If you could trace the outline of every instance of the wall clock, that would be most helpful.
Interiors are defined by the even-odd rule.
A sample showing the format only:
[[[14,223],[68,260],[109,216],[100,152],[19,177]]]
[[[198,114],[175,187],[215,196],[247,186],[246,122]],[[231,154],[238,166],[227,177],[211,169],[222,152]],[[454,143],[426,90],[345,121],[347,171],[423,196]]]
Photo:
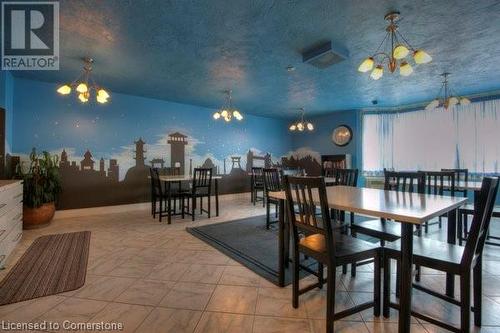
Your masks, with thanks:
[[[351,142],[352,138],[352,131],[350,127],[346,125],[340,125],[334,129],[332,133],[332,140],[335,145],[340,146],[345,146]]]

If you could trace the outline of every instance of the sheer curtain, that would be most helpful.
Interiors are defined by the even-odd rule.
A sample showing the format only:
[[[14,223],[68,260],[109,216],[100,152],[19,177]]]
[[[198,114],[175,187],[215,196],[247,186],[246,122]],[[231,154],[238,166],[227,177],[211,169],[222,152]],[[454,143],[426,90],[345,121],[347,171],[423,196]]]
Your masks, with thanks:
[[[500,154],[500,99],[472,103],[466,106],[455,106],[453,111],[447,111],[441,108],[429,111],[421,110],[406,112],[376,113],[367,113],[363,115],[362,147],[363,169],[367,173],[380,171],[384,168],[393,168],[397,170],[438,170],[442,168],[466,168],[473,173],[490,174],[499,172],[498,165]]]

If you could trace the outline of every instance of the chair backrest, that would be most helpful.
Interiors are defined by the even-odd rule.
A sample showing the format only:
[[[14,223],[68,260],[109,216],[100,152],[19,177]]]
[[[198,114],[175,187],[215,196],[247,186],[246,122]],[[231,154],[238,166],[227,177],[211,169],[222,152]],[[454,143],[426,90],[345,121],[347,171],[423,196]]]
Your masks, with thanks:
[[[466,242],[461,264],[469,266],[477,259],[481,256],[488,234],[489,225],[495,204],[498,188],[499,178],[484,177],[482,182],[481,191],[477,194],[478,198],[475,205],[473,218],[468,238]]]
[[[419,171],[424,174],[425,180],[425,193],[430,194],[438,195],[442,195],[446,192],[449,192],[451,196],[455,196],[456,178],[455,179],[456,174],[452,171]]]
[[[425,189],[424,182],[425,184],[424,174],[420,172],[405,172],[389,171],[385,170],[384,173],[385,180],[384,183],[384,190],[390,190],[402,192],[419,193],[424,193]]]
[[[193,193],[197,193],[201,191],[199,190],[205,189],[210,193],[211,186],[212,180],[212,169],[210,168],[195,168],[193,172],[193,176],[192,189]]]
[[[251,177],[252,175],[252,181],[254,185],[257,184],[262,185],[264,181],[263,174],[263,168],[261,167],[252,167],[252,172]]]
[[[162,189],[161,182],[159,178],[159,170],[156,168],[150,168],[151,186],[151,188],[152,194],[159,195],[163,194],[162,193]]]
[[[265,168],[263,169],[264,181],[264,186],[266,193],[268,192],[277,191],[281,191],[281,187],[280,176],[278,169],[274,168]]]
[[[281,168],[280,173],[282,177],[287,176],[304,176],[304,170],[300,168],[285,168],[287,169],[282,169]]]
[[[334,184],[336,185],[340,185],[356,187],[357,185],[358,173],[358,169],[334,169],[333,172],[332,176],[334,179]]]
[[[441,169],[441,171],[452,172],[456,173],[455,174],[455,181],[457,182],[462,181],[467,182],[468,180],[468,169]]]
[[[294,239],[295,243],[300,241],[299,231],[308,234],[320,234],[324,235],[327,246],[328,254],[334,253],[334,234],[331,226],[325,182],[323,177],[300,177],[284,176],[284,185],[286,196],[287,207],[293,232]],[[319,207],[321,214],[318,214],[316,207]]]

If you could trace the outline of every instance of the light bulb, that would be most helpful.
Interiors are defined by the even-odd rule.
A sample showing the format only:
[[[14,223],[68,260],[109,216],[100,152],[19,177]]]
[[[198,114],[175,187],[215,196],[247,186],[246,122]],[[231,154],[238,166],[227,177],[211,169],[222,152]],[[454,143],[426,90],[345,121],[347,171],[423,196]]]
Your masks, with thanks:
[[[82,93],[86,93],[88,90],[88,88],[86,84],[84,83],[80,83],[77,87],[77,89],[76,87],[77,92]]]
[[[213,114],[213,118],[216,120],[218,120],[221,116],[222,115],[218,112],[216,112]]]
[[[108,99],[110,96],[107,91],[101,88],[97,92],[97,96],[100,96],[106,99]]]
[[[300,131],[303,131],[304,129],[304,124],[301,122],[300,121],[297,125],[297,129]]]
[[[230,122],[231,118],[229,116],[225,116],[227,117],[224,117],[224,119],[226,122]]]
[[[225,118],[228,116],[228,111],[224,109],[220,112],[220,115]]]
[[[62,95],[65,95],[70,94],[71,90],[71,87],[70,86],[66,84],[67,85],[60,86],[57,90],[58,93]]]
[[[429,103],[425,108],[425,110],[432,110],[438,107],[439,105],[439,100],[437,99],[435,99]]]
[[[293,125],[290,125],[289,130],[291,131],[295,131],[297,128],[295,124],[291,124]]]
[[[89,96],[88,92],[84,92],[86,93],[80,93],[78,96],[79,100],[83,103],[84,103],[88,102],[89,98]]]
[[[468,98],[464,97],[463,96],[460,100],[460,104],[463,105],[469,105],[471,102]]]
[[[236,110],[233,111],[233,116],[238,120],[242,120],[243,118],[240,112]]]
[[[104,104],[108,102],[108,99],[102,96],[98,95],[96,97],[96,101],[101,104]]]
[[[404,58],[408,55],[409,51],[408,48],[403,45],[399,44],[401,45],[396,46],[393,51],[393,56],[394,58],[399,60]]]
[[[383,75],[383,67],[381,65],[377,65],[373,70],[370,75],[370,76],[373,80],[377,80],[380,79]]]
[[[424,51],[422,50],[416,50],[413,55],[415,63],[420,64],[424,64],[428,63],[432,61],[432,57]]]
[[[313,131],[314,129],[314,128],[313,124],[309,122],[308,124],[307,122],[307,128],[309,131]]]
[[[372,70],[374,64],[374,60],[372,57],[368,57],[359,65],[358,70],[360,72],[367,72],[371,70]]]
[[[413,69],[411,65],[408,62],[404,61],[400,64],[400,75],[404,76],[408,76],[412,74],[413,73]]]

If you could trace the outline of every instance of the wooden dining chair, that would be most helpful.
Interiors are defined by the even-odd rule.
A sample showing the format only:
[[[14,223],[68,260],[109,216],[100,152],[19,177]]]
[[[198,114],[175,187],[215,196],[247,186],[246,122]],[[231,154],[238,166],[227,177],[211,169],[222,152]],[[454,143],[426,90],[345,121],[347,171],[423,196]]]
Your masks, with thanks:
[[[379,246],[339,233],[332,227],[329,210],[325,182],[323,177],[294,177],[286,176],[284,179],[287,207],[292,229],[293,241],[293,271],[292,304],[295,309],[299,307],[299,296],[315,288],[322,288],[324,283],[323,266],[327,265],[327,301],[326,332],[330,333],[334,332],[334,321],[373,307],[374,315],[380,316],[380,292],[381,288],[380,251]],[[374,280],[374,295],[373,300],[339,312],[335,314],[335,301],[336,267],[355,261],[367,260],[371,259],[375,261]],[[299,270],[304,270],[318,277],[318,282],[300,289],[299,284]],[[317,261],[318,265],[317,271],[311,269],[301,263],[301,254]],[[321,213],[317,214],[318,206]]]
[[[155,219],[156,217],[156,212],[158,204],[158,201],[160,197],[161,189],[158,188],[162,186],[161,185],[161,183],[159,183],[159,179],[157,179],[157,172],[150,167],[149,169],[150,175],[150,184],[151,206],[151,214]],[[158,183],[160,184],[159,186],[156,184]]]
[[[469,172],[468,169],[449,169],[443,168],[445,169],[441,169],[441,171],[450,172],[454,172],[455,174],[455,181],[457,185],[455,191],[456,193],[460,193],[464,196],[462,197],[467,197],[468,195],[468,190],[465,188],[459,188],[458,184],[461,182],[465,183],[469,182],[468,181]]]
[[[152,187],[151,191],[152,201],[151,205],[153,218],[156,218],[157,214],[159,218],[159,222],[162,222],[163,217],[169,217],[168,221],[170,222],[170,217],[174,214],[176,214],[175,209],[176,200],[180,199],[183,195],[177,190],[172,190],[169,188],[163,186],[160,177],[158,168],[150,168],[150,172]]]
[[[456,171],[419,171],[424,174],[425,184],[425,194],[442,195],[446,195],[454,197],[456,192]],[[442,224],[442,217],[447,217],[445,216],[438,216],[438,222],[431,223],[428,221],[425,223],[424,228],[425,233],[428,233],[429,226],[437,224],[441,230]]]
[[[284,168],[280,169],[280,175],[281,177],[288,176],[303,176],[305,175],[305,171],[303,169],[299,168]]]
[[[270,212],[270,206],[271,204],[275,206],[275,216],[276,218],[278,213],[279,207],[279,200],[269,197],[268,192],[281,191],[282,189],[280,178],[280,174],[277,168],[263,168],[264,183],[266,203],[266,229],[269,229],[270,225],[278,222],[278,220],[271,221]]]
[[[412,285],[416,289],[460,307],[460,328],[455,327],[436,318],[413,311],[411,315],[453,332],[465,333],[470,332],[471,294],[470,290],[471,280],[471,270],[473,281],[473,304],[474,322],[475,326],[481,326],[482,296],[482,255],[497,194],[499,179],[487,177],[483,179],[468,239],[464,247],[435,240],[428,238],[418,237],[413,240],[413,262],[417,265],[456,275],[460,277],[460,299],[458,300],[417,284]],[[401,245],[398,241],[387,245],[384,251],[384,273],[383,312],[385,317],[389,316],[391,307],[398,309],[399,305],[390,301],[390,260],[394,259],[399,261],[401,256]],[[398,283],[395,288],[401,288]]]
[[[329,184],[330,185],[336,185],[351,186],[355,187],[357,186],[358,174],[359,173],[358,169],[342,169],[336,168],[338,169],[333,169],[329,177],[333,178],[333,183]]]
[[[199,197],[199,202],[200,206],[199,209],[201,215],[203,212],[207,213],[209,219],[211,216],[211,196],[212,174],[212,168],[195,168],[193,171],[193,178],[190,190],[184,193],[182,201],[182,218],[184,218],[184,215],[191,215],[193,221],[195,221],[195,217],[197,205],[197,200]],[[208,205],[207,209],[203,209],[203,198],[207,198],[208,203],[206,204]],[[188,200],[188,205],[186,206],[184,200]],[[191,209],[189,209],[189,202],[191,205]]]
[[[251,180],[251,202],[255,205],[258,201],[262,201],[263,208],[265,205],[265,194],[264,185],[263,168],[259,167],[252,167]],[[258,194],[259,190],[262,194],[259,198]]]
[[[401,225],[397,222],[385,219],[375,219],[351,223],[351,235],[355,237],[360,234],[379,239],[381,247],[384,247],[387,242],[393,242],[401,238]],[[424,174],[419,172],[401,172],[384,170],[384,190],[413,193],[424,193],[425,188],[424,183],[425,183]],[[351,266],[351,276],[356,276],[356,267],[370,262],[357,262]]]

